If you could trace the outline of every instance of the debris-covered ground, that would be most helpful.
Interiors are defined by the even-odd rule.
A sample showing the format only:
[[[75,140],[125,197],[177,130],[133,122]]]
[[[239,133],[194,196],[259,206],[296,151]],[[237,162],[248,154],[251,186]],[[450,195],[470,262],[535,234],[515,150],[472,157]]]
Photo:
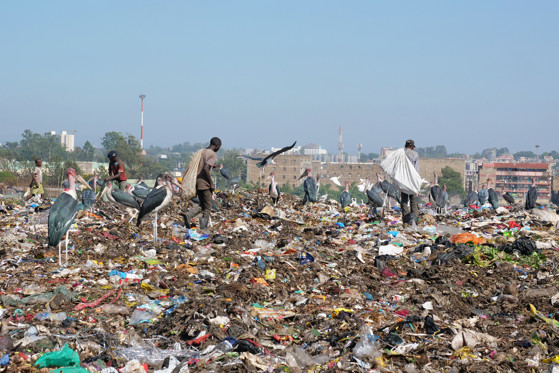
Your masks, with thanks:
[[[446,216],[423,211],[418,227],[403,227],[399,211],[386,211],[384,215],[368,216],[368,206],[349,207],[345,213],[335,202],[303,205],[297,198],[285,194],[277,207],[268,206],[269,198],[262,192],[218,193],[219,211],[213,214],[210,236],[186,229],[179,214],[183,206],[178,200],[159,213],[158,241],[154,243],[150,218],[138,227],[108,202],[97,202],[93,215],[81,212],[71,229],[67,266],[58,265],[58,249],[46,247],[48,206],[23,206],[20,201],[6,199],[0,216],[2,272],[1,301],[0,371],[114,372],[263,371],[496,372],[556,372],[555,363],[559,363],[559,285],[557,280],[558,216],[551,208],[539,208],[528,212],[521,209],[480,210],[453,209]]]

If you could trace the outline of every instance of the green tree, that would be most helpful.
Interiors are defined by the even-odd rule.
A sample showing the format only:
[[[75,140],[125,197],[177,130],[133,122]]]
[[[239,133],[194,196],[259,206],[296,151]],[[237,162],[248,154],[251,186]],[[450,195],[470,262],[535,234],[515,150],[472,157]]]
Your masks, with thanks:
[[[458,195],[462,196],[466,194],[463,187],[463,182],[460,173],[454,170],[451,167],[447,166],[441,170],[442,175],[439,178],[439,184],[442,188],[442,184],[446,184],[449,195]]]

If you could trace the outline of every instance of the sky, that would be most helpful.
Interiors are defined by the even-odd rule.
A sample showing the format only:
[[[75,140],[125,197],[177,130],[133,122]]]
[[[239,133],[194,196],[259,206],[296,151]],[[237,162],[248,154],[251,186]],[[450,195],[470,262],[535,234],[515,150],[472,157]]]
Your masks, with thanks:
[[[295,1],[13,1],[0,4],[0,142],[19,141],[25,128],[37,133],[75,129],[77,146],[88,140],[97,146],[106,132],[115,131],[140,137],[140,94],[144,93],[144,146],[205,142],[215,135],[222,139],[224,147],[263,148],[287,146],[297,139],[298,145],[316,143],[332,152],[337,152],[338,127],[342,124],[345,152],[355,153],[360,142],[364,152],[379,152],[381,147],[401,147],[408,138],[414,139],[417,147],[445,145],[449,152],[475,153],[489,147],[507,147],[513,152],[522,150],[559,151],[556,138],[559,121],[559,1],[529,1],[343,1],[317,0]]]

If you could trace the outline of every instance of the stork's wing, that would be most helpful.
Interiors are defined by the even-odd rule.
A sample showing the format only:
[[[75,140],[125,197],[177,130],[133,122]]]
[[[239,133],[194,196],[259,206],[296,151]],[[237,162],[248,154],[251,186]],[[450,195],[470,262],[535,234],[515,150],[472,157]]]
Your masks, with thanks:
[[[242,157],[248,159],[258,161],[262,161],[265,159],[262,157],[256,157],[247,155],[243,155]]]
[[[296,142],[296,141],[290,146],[288,146],[284,147],[277,151],[272,153],[263,159],[265,160],[261,161],[265,164],[268,159],[272,159],[276,157],[278,155],[287,151],[291,149],[295,146]]]
[[[119,203],[125,206],[138,210],[140,209],[140,206],[137,200],[132,195],[122,191],[120,189],[116,189],[111,192],[111,193],[114,199]]]
[[[159,187],[161,188],[156,188],[151,191],[146,198],[141,207],[137,219],[137,225],[138,227],[144,216],[154,211],[157,207],[161,205],[167,196],[167,190],[163,187]]]
[[[67,193],[62,192],[50,209],[48,219],[48,242],[49,246],[57,246],[64,235],[71,225],[77,213],[77,201]]]

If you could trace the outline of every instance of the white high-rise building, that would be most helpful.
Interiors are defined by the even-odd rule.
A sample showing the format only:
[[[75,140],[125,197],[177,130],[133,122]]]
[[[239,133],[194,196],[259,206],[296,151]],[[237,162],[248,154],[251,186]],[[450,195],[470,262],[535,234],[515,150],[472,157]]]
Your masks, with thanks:
[[[69,134],[65,131],[61,131],[61,136],[60,134],[61,141],[61,145],[64,146],[67,151],[71,152],[75,150],[74,143],[75,134]]]

